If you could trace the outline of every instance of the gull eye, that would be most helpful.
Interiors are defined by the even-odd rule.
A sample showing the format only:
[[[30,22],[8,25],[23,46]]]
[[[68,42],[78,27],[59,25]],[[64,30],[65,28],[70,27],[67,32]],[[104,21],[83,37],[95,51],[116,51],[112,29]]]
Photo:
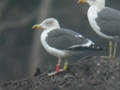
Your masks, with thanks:
[[[48,25],[51,25],[55,23],[53,21],[49,21],[45,23]]]

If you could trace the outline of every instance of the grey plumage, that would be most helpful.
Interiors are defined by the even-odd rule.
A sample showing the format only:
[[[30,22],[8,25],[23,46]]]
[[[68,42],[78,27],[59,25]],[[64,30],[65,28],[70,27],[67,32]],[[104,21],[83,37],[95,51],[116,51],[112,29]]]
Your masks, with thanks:
[[[96,21],[98,25],[100,28],[101,32],[107,35],[116,37],[120,37],[120,11],[107,7],[103,8],[98,14],[98,18],[97,16]]]
[[[78,33],[71,30],[60,28],[62,29],[57,29],[52,31],[48,33],[48,38],[47,36],[46,40],[49,46],[50,44],[50,46],[55,48],[58,49],[63,50],[67,50],[76,48],[81,47],[81,48],[86,47],[90,47],[90,46],[95,44],[91,41],[92,43],[88,46],[83,46],[86,44],[91,40],[85,38],[81,35]]]

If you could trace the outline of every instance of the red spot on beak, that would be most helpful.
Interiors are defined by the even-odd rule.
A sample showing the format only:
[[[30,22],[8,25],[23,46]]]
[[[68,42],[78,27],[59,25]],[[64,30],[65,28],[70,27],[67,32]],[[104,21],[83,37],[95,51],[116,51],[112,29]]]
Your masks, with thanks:
[[[38,29],[37,25],[35,28],[34,26],[34,29]]]
[[[38,26],[35,26],[31,29],[38,29]]]
[[[82,1],[78,2],[81,3],[85,3]]]
[[[86,3],[86,0],[78,0],[78,3]]]

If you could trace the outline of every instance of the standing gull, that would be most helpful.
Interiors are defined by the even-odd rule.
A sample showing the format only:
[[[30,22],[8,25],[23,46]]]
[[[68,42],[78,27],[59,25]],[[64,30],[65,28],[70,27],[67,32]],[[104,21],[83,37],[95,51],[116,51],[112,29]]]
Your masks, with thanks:
[[[116,57],[116,53],[117,43],[119,39],[120,41],[120,11],[107,7],[105,7],[105,0],[78,0],[79,3],[88,3],[90,6],[88,10],[88,14],[87,12],[89,22],[93,30],[100,36],[108,40],[109,40],[109,58]],[[112,50],[112,42],[115,41],[114,48],[114,50]],[[113,51],[113,56],[112,54]]]
[[[91,50],[91,51],[94,50],[98,50],[102,49],[96,46],[95,45],[92,41],[84,37],[78,33],[71,30],[67,29],[60,28],[60,26],[58,22],[55,18],[48,18],[46,19],[41,23],[33,26],[32,28],[35,29],[39,29],[37,28],[43,29],[43,31],[40,36],[40,40],[45,50],[49,53],[57,57],[58,59],[58,64],[56,66],[56,72],[48,74],[49,76],[54,75],[58,72],[63,71],[65,71],[67,69],[68,65],[67,57],[71,55],[76,54],[76,52],[80,51]],[[60,69],[61,60],[63,59],[64,57],[66,60],[64,64],[64,65],[63,69]]]

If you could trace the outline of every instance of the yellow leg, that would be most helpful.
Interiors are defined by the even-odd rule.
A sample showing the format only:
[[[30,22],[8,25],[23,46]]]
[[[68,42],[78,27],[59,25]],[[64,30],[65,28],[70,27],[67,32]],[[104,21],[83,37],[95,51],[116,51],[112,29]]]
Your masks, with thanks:
[[[112,58],[112,40],[110,40],[109,43],[109,56],[100,56],[103,58]]]
[[[114,46],[113,57],[114,59],[116,57],[116,53],[117,47],[117,42],[115,42]]]
[[[110,39],[109,44],[109,58],[112,58],[112,41]]]
[[[64,64],[63,71],[67,70],[68,66],[68,60],[66,60]]]

